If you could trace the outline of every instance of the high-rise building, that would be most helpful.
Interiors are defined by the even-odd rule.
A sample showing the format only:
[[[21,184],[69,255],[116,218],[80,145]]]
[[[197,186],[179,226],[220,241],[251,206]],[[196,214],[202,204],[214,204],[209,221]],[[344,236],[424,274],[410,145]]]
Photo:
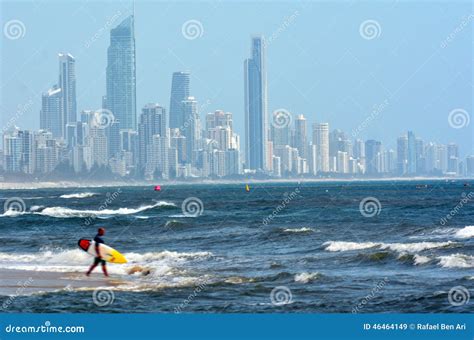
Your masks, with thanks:
[[[316,162],[318,168],[318,172],[329,172],[330,167],[329,164],[329,123],[314,123],[313,126],[313,143],[316,147],[316,153],[318,158]]]
[[[408,161],[408,138],[405,134],[404,136],[400,136],[397,140],[397,171],[398,175],[405,175],[408,171],[407,167]]]
[[[171,94],[170,98],[169,117],[169,124],[170,128],[176,128],[183,129],[185,122],[183,107],[183,100],[186,100],[190,95],[190,72],[174,72],[172,76]]]
[[[263,36],[252,37],[251,58],[245,60],[244,66],[245,90],[245,127],[246,167],[252,170],[266,171],[267,143],[267,84],[266,73],[265,44]]]
[[[55,86],[42,95],[42,107],[40,113],[40,129],[50,131],[55,138],[59,138],[63,137],[64,122],[63,109],[63,97],[61,92],[61,88]]]
[[[307,135],[306,120],[304,116],[305,115],[298,115],[295,120],[295,130],[294,147],[298,149],[299,153],[299,156],[303,158],[307,158],[307,147],[308,149],[307,143],[308,143],[307,139]]]
[[[197,110],[197,102],[194,97],[189,97],[182,102],[185,120],[183,134],[186,138],[186,154],[187,158],[185,162],[194,164],[193,158],[193,154],[196,149],[197,151],[197,142],[200,138],[200,123],[199,116]]]
[[[77,122],[76,84],[75,59],[71,54],[67,53],[59,53],[59,79],[58,86],[61,90],[63,115],[62,122],[62,137],[66,140],[66,128],[67,124],[71,124]]]
[[[140,117],[140,122],[138,128],[139,144],[138,148],[139,156],[139,163],[142,168],[146,165],[151,158],[151,146],[153,142],[153,136],[158,135],[164,138],[167,134],[166,123],[166,110],[158,104],[152,103],[153,104],[148,104],[142,109],[142,113]]]
[[[119,25],[111,30],[110,35],[110,43],[107,53],[106,84],[106,109],[111,111],[115,119],[119,121],[120,125],[120,129],[131,129],[136,130],[136,64],[134,26],[134,17],[131,15],[123,20]]]
[[[366,162],[366,173],[370,175],[377,174],[381,168],[382,158],[381,159],[382,149],[381,142],[374,140],[367,140],[365,144]]]
[[[415,135],[412,131],[408,131],[407,136],[407,173],[408,175],[412,175],[416,174],[417,168],[417,156],[416,139]]]

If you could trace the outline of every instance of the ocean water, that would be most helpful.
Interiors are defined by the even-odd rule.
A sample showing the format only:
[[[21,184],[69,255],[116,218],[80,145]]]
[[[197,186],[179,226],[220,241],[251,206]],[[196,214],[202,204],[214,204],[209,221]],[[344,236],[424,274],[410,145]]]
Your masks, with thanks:
[[[28,271],[25,277],[33,276],[32,282],[17,281],[16,293],[0,296],[0,304],[5,312],[128,312],[268,313],[293,312],[315,313],[446,312],[461,313],[474,312],[474,297],[467,301],[474,289],[474,181],[411,181],[260,183],[250,184],[250,191],[246,193],[245,184],[164,185],[159,193],[151,187],[72,188],[0,191],[1,204],[23,212],[5,211],[0,214],[0,272],[11,269]],[[102,281],[101,288],[88,287],[87,282],[102,276],[99,268],[91,279],[82,275],[94,259],[77,247],[78,238],[94,238],[97,227],[106,227],[105,242],[121,252],[130,260],[126,265],[108,264],[111,279]],[[34,281],[52,272],[62,278],[41,286]],[[74,285],[65,284],[73,277]]]

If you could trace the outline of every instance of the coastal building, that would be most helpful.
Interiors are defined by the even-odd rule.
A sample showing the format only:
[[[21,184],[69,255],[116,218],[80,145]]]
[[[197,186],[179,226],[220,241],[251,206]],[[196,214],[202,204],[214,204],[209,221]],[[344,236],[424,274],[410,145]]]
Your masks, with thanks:
[[[137,126],[136,107],[136,61],[135,46],[134,23],[134,16],[132,15],[126,18],[118,25],[110,31],[110,44],[107,51],[106,84],[106,90],[105,109],[109,110],[120,123],[120,129],[131,129],[136,130]]]
[[[245,141],[246,167],[251,170],[266,171],[267,155],[266,149],[267,145],[267,84],[265,50],[265,42],[262,36],[252,37],[251,46],[251,57],[245,60],[244,67],[245,93],[244,95],[245,99],[244,111],[245,117]]]
[[[169,127],[173,128],[184,129],[185,117],[183,106],[183,101],[187,99],[190,95],[190,72],[174,72],[172,76],[171,93],[170,99],[169,114]]]

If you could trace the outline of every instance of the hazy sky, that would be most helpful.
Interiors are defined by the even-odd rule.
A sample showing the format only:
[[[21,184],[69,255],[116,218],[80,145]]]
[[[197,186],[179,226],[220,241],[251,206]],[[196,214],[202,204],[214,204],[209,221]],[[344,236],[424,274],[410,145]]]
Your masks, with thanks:
[[[362,124],[358,137],[380,139],[386,146],[394,148],[396,138],[410,128],[426,141],[455,142],[461,144],[461,154],[474,153],[474,120],[468,126],[461,120],[448,121],[449,112],[460,108],[451,117],[473,118],[473,80],[472,76],[474,12],[470,1],[450,1],[297,2],[293,1],[265,2],[240,1],[182,2],[137,1],[135,6],[137,63],[137,112],[148,102],[158,102],[168,109],[172,71],[188,70],[192,73],[191,92],[198,99],[203,113],[220,109],[233,112],[236,131],[243,135],[244,126],[243,105],[243,60],[249,56],[251,36],[256,33],[266,35],[268,42],[267,54],[269,111],[282,108],[307,117],[309,130],[312,122],[329,122],[331,130],[339,127],[349,135]],[[105,93],[106,50],[109,43],[109,30],[132,12],[131,1],[42,1],[1,1],[1,20],[3,31],[1,43],[1,122],[3,128],[13,120],[21,128],[38,129],[42,93],[58,81],[58,52],[70,52],[76,59],[78,110],[100,108],[101,98]],[[183,35],[183,25],[190,20],[197,21],[197,36],[191,26]],[[12,20],[20,20],[20,33],[12,31]],[[371,112],[382,105],[377,114]]]

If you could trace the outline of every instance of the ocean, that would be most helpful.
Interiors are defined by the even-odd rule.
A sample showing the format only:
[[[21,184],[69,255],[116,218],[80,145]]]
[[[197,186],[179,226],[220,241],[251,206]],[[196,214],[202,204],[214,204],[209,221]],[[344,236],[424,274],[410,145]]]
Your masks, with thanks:
[[[0,214],[0,307],[3,312],[72,313],[147,313],[151,312],[188,313],[473,313],[474,305],[469,299],[474,283],[474,181],[448,180],[424,181],[387,181],[250,183],[248,192],[244,184],[204,184],[162,185],[161,191],[154,191],[152,186],[61,188],[0,191],[1,204],[8,208]],[[124,254],[129,262],[123,265],[108,264],[110,278],[104,279],[99,267],[90,278],[84,275],[94,258],[77,247],[79,238],[93,238],[98,227],[106,228],[105,242]]]

